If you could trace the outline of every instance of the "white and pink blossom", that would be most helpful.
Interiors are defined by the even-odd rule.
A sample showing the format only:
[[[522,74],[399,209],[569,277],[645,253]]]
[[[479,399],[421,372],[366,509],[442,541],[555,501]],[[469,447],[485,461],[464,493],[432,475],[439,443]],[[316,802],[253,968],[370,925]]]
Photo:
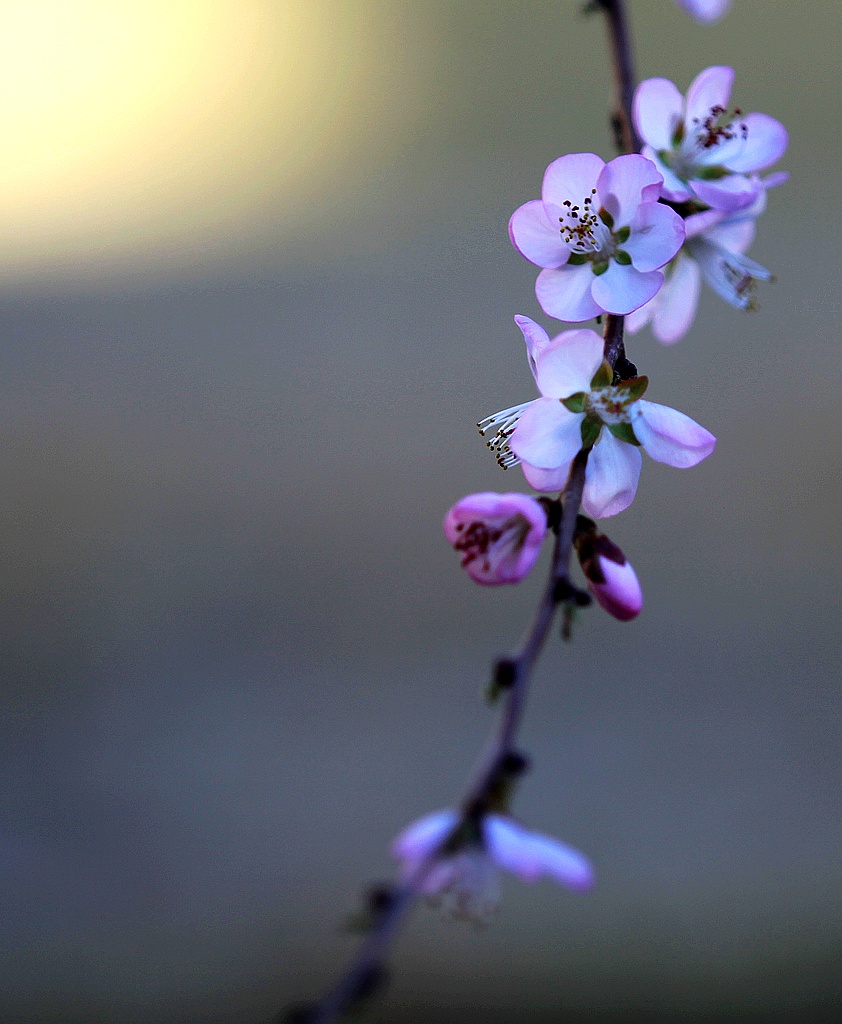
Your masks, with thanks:
[[[620,156],[607,163],[591,152],[562,156],[549,165],[543,179],[542,198],[522,205],[511,217],[509,228],[511,241],[521,254],[542,269],[536,283],[536,294],[541,307],[550,316],[570,322],[582,322],[603,313],[627,314],[654,297],[664,279],[660,270],[676,253],[684,240],[683,220],[670,208],[658,202],[663,177],[651,161],[637,154]]]
[[[690,215],[685,219],[686,241],[678,254],[665,269],[665,282],[655,298],[626,317],[626,329],[634,334],[649,322],[654,335],[662,344],[674,344],[687,333],[695,317],[702,277],[719,297],[731,305],[744,310],[754,310],[756,306],[756,286],[758,282],[773,280],[772,272],[745,255],[754,238],[757,217],[765,210],[767,189],[785,181],[788,176],[782,172],[758,181],[762,189],[750,207],[729,213],[724,211],[708,210]]]
[[[728,112],[734,72],[729,66],[713,66],[702,71],[691,84],[685,99],[674,84],[665,78],[654,78],[643,81],[636,90],[633,105],[635,126],[644,144],[642,153],[654,162],[663,177],[662,197],[677,203],[696,200],[715,209],[731,211],[747,207],[755,201],[762,187],[754,174],[776,162],[786,150],[788,139],[786,129],[774,118],[762,113],[744,114],[738,107]]]
[[[436,857],[421,884],[422,891],[431,898],[444,898],[456,914],[476,920],[487,920],[499,902],[499,877],[501,868],[528,882],[547,877],[573,890],[584,891],[591,888],[594,882],[593,868],[581,853],[552,838],[527,830],[506,815],[489,813],[476,820],[464,820],[454,809],[445,809],[426,816],[408,826],[394,841],[391,848],[393,856],[401,862],[404,876],[409,877],[431,856]]]
[[[680,6],[700,22],[709,23],[719,20],[731,6],[731,0],[677,0]]]
[[[714,450],[716,437],[683,413],[640,398],[649,383],[644,376],[613,384],[611,370],[603,359],[603,339],[588,328],[566,331],[551,340],[540,326],[522,316],[517,321],[525,337],[530,364],[542,397],[486,418],[478,424],[481,432],[497,431],[489,444],[504,469],[520,463],[528,482],[538,491],[560,491],[565,485],[573,459],[584,446],[592,449],[587,463],[582,503],[586,513],[597,518],[611,517],[627,508],[634,499],[642,461],[639,448],[643,447],[653,459],[682,469],[698,464]]]
[[[461,564],[475,582],[487,585],[513,584],[521,581],[532,569],[538,557],[547,529],[547,516],[541,504],[530,496],[518,493],[481,492],[464,497],[449,510],[443,524],[447,539],[461,556]]]

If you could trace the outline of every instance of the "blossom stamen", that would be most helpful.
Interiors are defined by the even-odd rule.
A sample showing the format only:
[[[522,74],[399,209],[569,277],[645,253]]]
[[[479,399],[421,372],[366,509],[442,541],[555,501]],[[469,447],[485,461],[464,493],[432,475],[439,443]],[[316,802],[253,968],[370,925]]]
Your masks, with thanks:
[[[738,107],[734,107],[733,116],[727,121],[723,120],[727,112],[725,107],[717,104],[711,107],[708,116],[704,118],[693,118],[692,122],[696,129],[696,144],[704,149],[709,149],[725,141],[731,140],[739,135],[744,141],[748,139],[748,126],[746,122],[738,119],[743,117],[743,111]]]
[[[497,461],[501,468],[507,469],[518,464],[520,460],[509,448],[508,442],[523,412],[533,402],[526,402],[486,417],[477,424],[480,434],[484,436],[491,430],[496,429],[495,435],[486,442],[487,447],[496,455]]]
[[[585,197],[581,205],[573,204],[571,200],[565,200],[562,204],[566,209],[565,213],[559,217],[560,230],[563,241],[575,252],[581,254],[598,254],[607,248],[611,240],[611,233],[594,208],[594,197],[598,191],[594,188],[589,196]]]

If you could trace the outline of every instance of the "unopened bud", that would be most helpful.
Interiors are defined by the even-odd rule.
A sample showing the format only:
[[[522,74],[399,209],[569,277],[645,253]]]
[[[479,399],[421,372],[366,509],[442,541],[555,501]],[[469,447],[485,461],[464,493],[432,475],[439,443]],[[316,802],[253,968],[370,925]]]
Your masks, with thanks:
[[[621,621],[628,621],[636,617],[642,609],[643,597],[637,576],[620,548],[606,537],[595,531],[581,532],[576,539],[577,552],[589,589],[598,603],[610,614]]]

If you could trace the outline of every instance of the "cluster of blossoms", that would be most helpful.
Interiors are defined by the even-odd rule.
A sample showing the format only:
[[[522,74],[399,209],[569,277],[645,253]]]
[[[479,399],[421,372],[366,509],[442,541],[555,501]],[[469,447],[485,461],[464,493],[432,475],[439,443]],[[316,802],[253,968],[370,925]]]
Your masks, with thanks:
[[[607,314],[622,317],[632,333],[649,323],[657,340],[670,344],[685,336],[695,316],[702,277],[727,302],[741,309],[754,308],[754,284],[771,279],[770,272],[746,256],[768,189],[786,180],[786,174],[759,176],[785,152],[788,134],[780,123],[765,114],[729,110],[733,69],[713,66],[699,74],[684,97],[672,82],[658,77],[641,83],[634,96],[633,117],[643,150],[605,162],[593,153],[570,154],[553,161],[545,171],[540,199],[525,203],[510,217],[509,234],[515,249],[540,269],[534,292],[546,315],[575,325]],[[695,466],[715,450],[716,437],[685,414],[643,398],[649,383],[626,359],[616,367],[606,360],[603,337],[583,326],[552,336],[529,316],[514,317],[525,341],[528,363],[541,396],[484,418],[477,426],[503,469],[520,465],[528,483],[538,492],[563,492],[577,456],[586,453],[582,499],[573,542],[590,595],[620,622],[635,618],[644,603],[637,576],[623,553],[593,522],[625,511],[636,495],[644,449],[656,461],[681,469]],[[551,839],[526,831],[505,814],[486,812],[474,817],[442,810],[413,823],[396,839],[392,850],[409,874],[426,866],[420,887],[427,895],[445,897],[456,912],[482,918],[496,901],[500,867],[531,881],[546,875],[575,890],[592,885],[592,870],[582,855]],[[482,492],[460,499],[445,516],[444,530],[471,579],[486,586],[521,582],[534,566],[548,533],[557,527],[558,501],[515,493]],[[725,0],[678,0],[697,19],[710,21],[725,13]]]

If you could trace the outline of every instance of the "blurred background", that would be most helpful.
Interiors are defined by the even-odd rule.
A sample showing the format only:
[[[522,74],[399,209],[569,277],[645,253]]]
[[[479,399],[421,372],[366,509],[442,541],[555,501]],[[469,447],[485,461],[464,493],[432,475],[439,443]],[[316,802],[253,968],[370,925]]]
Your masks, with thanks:
[[[613,152],[607,120],[611,92],[604,25],[573,2],[406,0],[5,0],[0,7],[0,418],[0,650],[0,888],[0,1020],[25,1023],[267,1022],[283,1005],[318,995],[355,947],[341,927],[368,882],[391,877],[388,842],[409,820],[456,799],[495,719],[480,699],[491,660],[515,642],[537,599],[541,579],[490,593],[471,584],[442,538],[440,520],[452,501],[475,489],[527,489],[517,469],[503,476],[474,429],[479,417],[535,395],[513,313],[527,313],[554,330],[534,299],[535,269],[515,254],[505,235],[510,212],[538,194],[545,164],[567,151]],[[645,459],[637,502],[607,525],[638,571],[648,602],[638,621],[621,625],[596,609],[582,615],[572,644],[552,643],[539,667],[523,740],[535,763],[515,807],[526,823],[581,848],[594,860],[600,883],[588,896],[507,881],[496,923],[481,931],[420,908],[395,951],[392,986],[368,1010],[371,1022],[837,1021],[840,1015],[839,531],[840,13],[836,0],[801,5],[741,0],[719,25],[699,27],[670,0],[630,2],[639,77],[670,76],[683,90],[703,66],[736,66],[735,104],[779,117],[790,129],[789,184],[773,192],[750,255],[777,273],[754,316],[728,308],[706,290],[695,327],[676,349],[661,348],[646,330],[629,342],[629,354],[652,380],[649,397],[691,414],[720,438],[716,455],[686,474]]]

